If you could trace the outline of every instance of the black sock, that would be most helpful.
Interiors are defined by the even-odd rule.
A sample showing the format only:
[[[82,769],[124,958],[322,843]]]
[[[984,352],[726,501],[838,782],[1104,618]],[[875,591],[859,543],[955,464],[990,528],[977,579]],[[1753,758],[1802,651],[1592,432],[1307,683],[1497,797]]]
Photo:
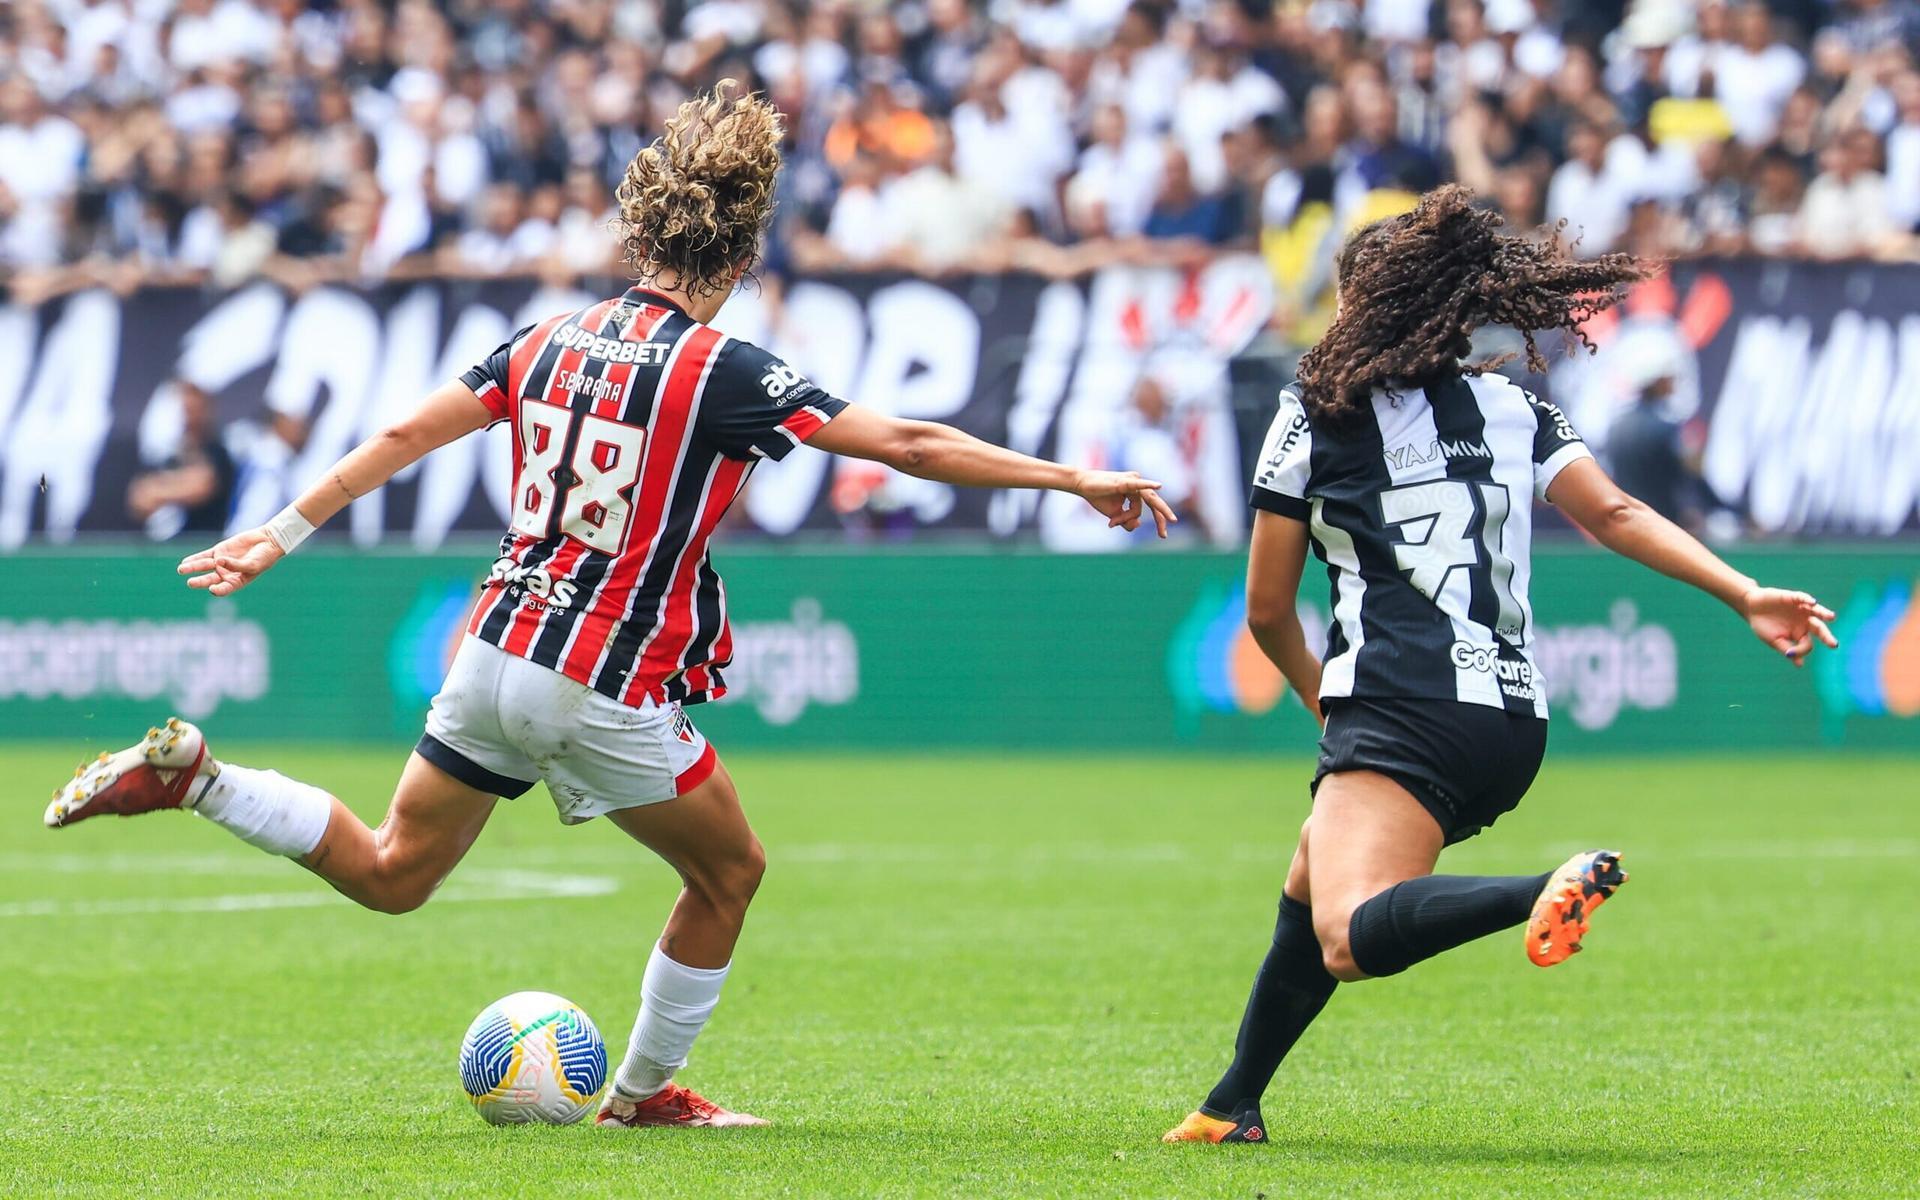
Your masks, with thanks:
[[[1260,1099],[1281,1061],[1327,1002],[1337,983],[1324,967],[1321,947],[1314,931],[1310,907],[1283,894],[1272,945],[1255,978],[1237,1038],[1233,1062],[1208,1097],[1202,1110],[1225,1119]]]
[[[1532,905],[1551,877],[1550,872],[1535,876],[1492,877],[1429,875],[1406,880],[1363,902],[1352,914],[1349,928],[1350,952],[1357,967],[1369,977],[1393,975],[1420,961],[1479,938],[1519,924],[1528,918]]]

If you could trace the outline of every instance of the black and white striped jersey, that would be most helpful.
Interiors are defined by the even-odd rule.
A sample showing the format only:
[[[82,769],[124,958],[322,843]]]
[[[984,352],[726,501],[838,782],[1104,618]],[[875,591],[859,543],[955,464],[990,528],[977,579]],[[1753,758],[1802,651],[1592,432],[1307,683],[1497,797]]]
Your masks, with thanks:
[[[1374,393],[1371,412],[1337,429],[1315,429],[1295,388],[1284,390],[1252,484],[1253,507],[1308,522],[1313,552],[1328,565],[1332,608],[1321,686],[1322,698],[1385,697],[1444,699],[1481,704],[1521,715],[1547,716],[1545,687],[1529,650],[1534,634],[1528,595],[1532,525],[1531,503],[1569,463],[1591,454],[1560,410],[1496,373]]]

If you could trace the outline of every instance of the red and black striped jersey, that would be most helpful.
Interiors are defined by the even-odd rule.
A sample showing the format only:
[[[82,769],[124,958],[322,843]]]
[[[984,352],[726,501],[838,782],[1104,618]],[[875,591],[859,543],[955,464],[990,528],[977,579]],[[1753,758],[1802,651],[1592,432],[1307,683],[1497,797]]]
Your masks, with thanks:
[[[622,296],[522,329],[461,379],[499,420],[511,422],[515,449],[512,521],[467,628],[469,633],[629,704],[719,698],[732,649],[723,585],[709,558],[709,539],[759,460],[782,458],[846,407],[776,357],[694,320],[665,297],[635,287]]]

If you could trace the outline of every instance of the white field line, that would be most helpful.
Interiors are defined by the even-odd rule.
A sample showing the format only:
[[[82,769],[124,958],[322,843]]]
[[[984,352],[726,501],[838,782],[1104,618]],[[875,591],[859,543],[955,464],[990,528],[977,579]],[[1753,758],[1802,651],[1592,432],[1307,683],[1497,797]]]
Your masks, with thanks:
[[[176,913],[216,913],[322,907],[346,903],[345,899],[315,882],[309,890],[297,892],[240,893],[205,896],[74,900],[50,899],[0,903],[0,918],[61,918]],[[619,889],[618,880],[597,876],[570,876],[537,871],[472,869],[436,893],[432,902],[436,904],[563,898],[582,898],[611,894]]]
[[[1108,845],[1065,842],[1013,848],[976,844],[767,843],[767,852],[774,865],[990,865],[1027,866],[1184,864],[1212,862],[1255,863],[1285,862],[1292,856],[1294,837],[1281,833],[1270,841],[1241,843],[1222,853],[1206,853],[1186,844],[1162,843]],[[1662,859],[1717,859],[1764,858],[1834,860],[1900,858],[1920,858],[1920,839],[1855,840],[1830,839],[1810,842],[1784,840],[1731,843],[1702,842],[1678,848],[1664,846],[1658,853]],[[520,852],[518,861],[546,866],[590,865],[602,868],[633,864],[635,853],[617,845],[574,852],[556,848]],[[1478,850],[1497,851],[1504,859],[1522,851],[1557,861],[1578,847],[1563,842],[1518,848],[1503,841],[1497,832],[1466,844]],[[1629,853],[1635,853],[1630,828],[1618,838]]]
[[[1078,865],[1167,866],[1211,862],[1284,864],[1294,847],[1278,837],[1270,844],[1243,842],[1222,855],[1208,855],[1177,843],[1097,844],[1065,842],[1016,848],[976,844],[774,843],[767,848],[775,864],[802,866],[1002,866],[1012,869]],[[606,895],[620,887],[617,879],[574,874],[575,869],[651,868],[654,859],[642,848],[611,842],[601,846],[530,848],[515,852],[512,862],[533,870],[466,864],[435,897],[436,902]],[[265,854],[12,854],[0,854],[0,881],[12,875],[52,874],[150,876],[274,877],[287,875],[290,865]],[[237,911],[318,906],[336,901],[333,893],[323,890],[135,900],[0,902],[0,917],[84,913]],[[1658,852],[1661,859],[1920,860],[1920,839],[1711,842]],[[1518,849],[1500,844],[1497,840],[1467,843],[1509,857]],[[1532,852],[1546,859],[1566,854],[1566,843],[1536,847]],[[1630,829],[1621,840],[1636,860],[1645,861],[1647,852],[1634,853]]]

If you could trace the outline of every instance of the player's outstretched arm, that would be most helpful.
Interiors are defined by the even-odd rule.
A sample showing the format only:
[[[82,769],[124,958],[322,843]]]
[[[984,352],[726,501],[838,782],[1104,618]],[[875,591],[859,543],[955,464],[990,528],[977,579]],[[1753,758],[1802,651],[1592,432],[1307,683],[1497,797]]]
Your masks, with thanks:
[[[963,486],[1051,489],[1081,496],[1114,525],[1133,531],[1150,514],[1161,538],[1167,537],[1167,526],[1178,519],[1158,493],[1161,484],[1134,473],[1084,470],[1028,456],[984,441],[944,424],[891,417],[851,404],[809,440],[809,444],[833,453],[876,461],[917,477]]]
[[[1307,643],[1298,614],[1297,599],[1308,550],[1308,534],[1306,522],[1261,509],[1256,512],[1249,552],[1247,583],[1247,618],[1249,629],[1257,643],[1316,719],[1323,719],[1319,703],[1322,663]]]
[[[1743,617],[1761,640],[1800,667],[1816,640],[1831,649],[1839,645],[1826,623],[1836,615],[1806,592],[1766,587],[1727,564],[1694,537],[1620,488],[1594,461],[1587,457],[1564,467],[1548,487],[1547,498],[1605,547],[1719,598]]]
[[[353,500],[382,486],[396,473],[441,446],[485,426],[496,418],[464,383],[455,381],[433,391],[413,414],[373,435],[339,460],[331,470],[266,525],[231,536],[212,547],[182,559],[177,573],[189,576],[188,586],[225,597],[247,585]]]

